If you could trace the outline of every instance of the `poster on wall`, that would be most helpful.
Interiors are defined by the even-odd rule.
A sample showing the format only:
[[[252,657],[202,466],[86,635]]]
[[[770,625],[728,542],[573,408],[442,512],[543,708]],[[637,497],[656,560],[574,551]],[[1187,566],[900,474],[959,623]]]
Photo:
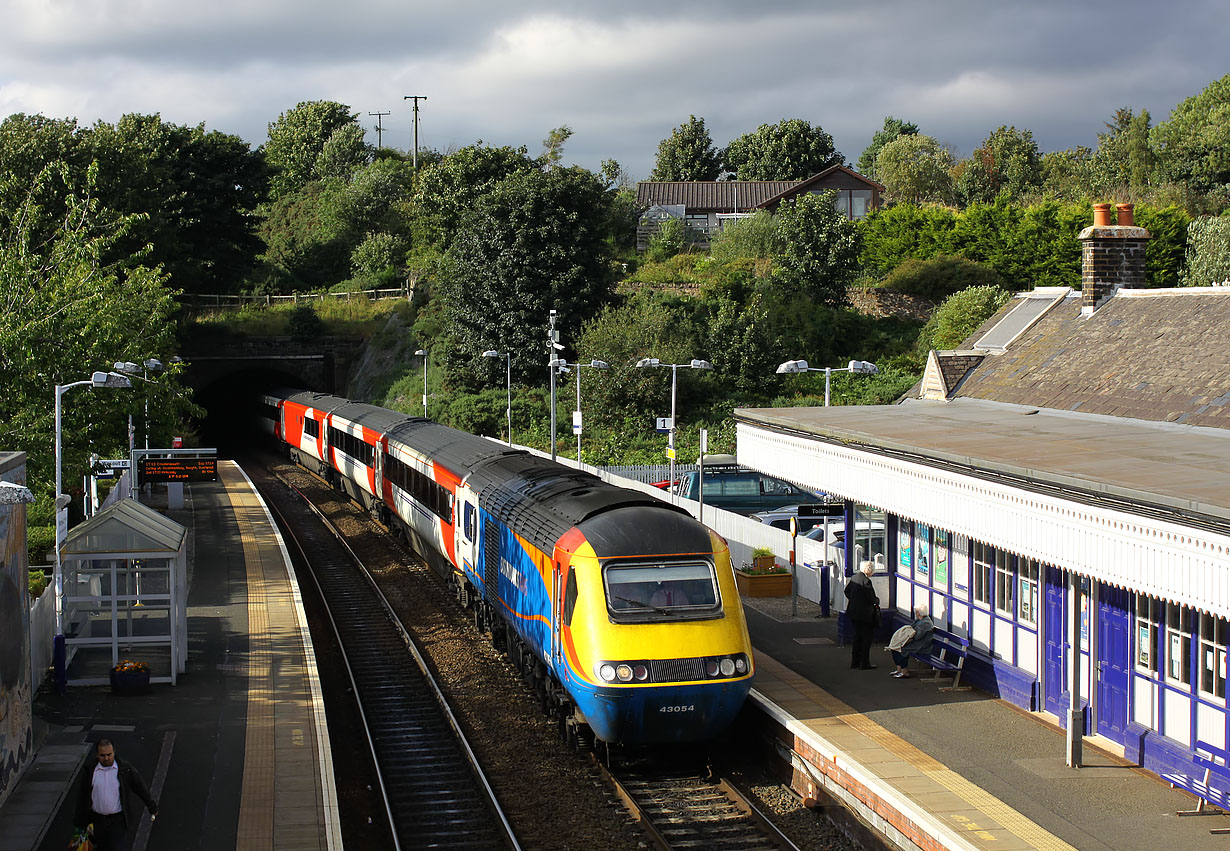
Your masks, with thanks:
[[[934,533],[933,564],[934,585],[938,588],[946,588],[948,581],[948,531],[936,529]]]
[[[1137,641],[1138,655],[1137,662],[1138,666],[1147,670],[1151,669],[1150,662],[1149,624],[1140,624],[1138,627],[1138,636]]]
[[[898,542],[899,564],[906,573],[912,568],[912,548],[911,521],[901,520],[899,524],[898,537]]]
[[[917,528],[916,542],[917,546],[916,570],[919,580],[925,583],[928,581],[930,560],[930,527],[919,524]]]
[[[968,599],[968,573],[969,567],[968,540],[966,536],[953,534],[952,541],[951,570],[954,596],[963,599]]]
[[[28,575],[26,549],[26,507],[19,505],[0,505],[0,803],[5,800],[33,756],[32,721],[32,698],[33,690],[29,654],[29,622]],[[24,484],[24,467],[19,467],[17,481]]]

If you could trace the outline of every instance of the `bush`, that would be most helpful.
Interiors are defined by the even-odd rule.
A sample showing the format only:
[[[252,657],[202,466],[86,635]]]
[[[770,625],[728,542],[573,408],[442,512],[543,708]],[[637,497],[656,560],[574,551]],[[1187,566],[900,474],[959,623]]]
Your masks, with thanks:
[[[937,309],[919,335],[918,351],[924,358],[930,349],[947,350],[956,348],[1010,299],[1010,293],[1000,288],[991,286],[975,286],[950,296]]]
[[[746,258],[763,259],[770,258],[780,250],[780,242],[775,223],[771,214],[762,210],[747,218],[729,221],[712,237],[710,253],[714,260],[728,262]]]
[[[30,570],[28,578],[29,595],[31,600],[39,597],[49,584],[49,579],[43,570]]]
[[[988,286],[1005,289],[1004,281],[995,270],[986,265],[958,257],[941,256],[930,259],[910,258],[903,262],[881,282],[880,287],[915,296],[937,303],[962,290],[976,286]]]
[[[695,240],[695,234],[681,219],[671,218],[662,222],[654,234],[650,237],[646,255],[649,260],[656,262],[662,262],[691,248]]]
[[[324,324],[311,305],[298,305],[291,311],[288,320],[288,327],[291,337],[296,340],[306,341],[315,339],[324,333]]]
[[[1192,221],[1188,227],[1186,262],[1181,278],[1182,286],[1204,286],[1230,279],[1230,218],[1201,217]]]

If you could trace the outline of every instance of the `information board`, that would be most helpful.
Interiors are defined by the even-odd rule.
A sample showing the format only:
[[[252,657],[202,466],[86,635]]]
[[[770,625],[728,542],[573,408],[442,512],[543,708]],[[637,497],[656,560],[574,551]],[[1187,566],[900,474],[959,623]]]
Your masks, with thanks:
[[[167,457],[161,458],[147,457],[139,459],[138,464],[139,480],[141,484],[167,482],[204,481],[217,481],[217,461],[216,457]]]

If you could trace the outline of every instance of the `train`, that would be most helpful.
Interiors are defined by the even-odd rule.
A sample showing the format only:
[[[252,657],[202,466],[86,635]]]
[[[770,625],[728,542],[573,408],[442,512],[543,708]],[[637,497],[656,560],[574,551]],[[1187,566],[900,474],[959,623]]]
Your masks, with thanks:
[[[445,579],[478,628],[507,653],[571,745],[636,746],[711,742],[732,724],[751,687],[755,671],[752,649],[726,542],[683,509],[647,493],[611,484],[588,472],[421,418],[331,395],[301,390],[266,390],[257,406],[259,426],[298,463],[346,493],[402,538]]]

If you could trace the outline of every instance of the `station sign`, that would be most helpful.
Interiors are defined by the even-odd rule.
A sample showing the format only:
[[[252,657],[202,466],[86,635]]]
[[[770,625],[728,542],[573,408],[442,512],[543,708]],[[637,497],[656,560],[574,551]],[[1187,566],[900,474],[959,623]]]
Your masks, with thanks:
[[[844,517],[844,503],[823,503],[821,504],[801,504],[798,508],[797,516],[802,517]]]
[[[655,430],[658,432],[663,433],[671,431],[673,427],[673,419],[669,417],[661,417],[655,419]]]
[[[206,457],[142,457],[138,461],[139,484],[172,482],[217,481],[217,456]]]
[[[116,477],[120,471],[125,470],[130,468],[130,459],[103,459],[95,458],[93,461],[91,471],[94,478],[101,479],[107,479]]]
[[[572,412],[572,429],[573,433],[578,435],[582,433],[582,413],[579,409]]]

